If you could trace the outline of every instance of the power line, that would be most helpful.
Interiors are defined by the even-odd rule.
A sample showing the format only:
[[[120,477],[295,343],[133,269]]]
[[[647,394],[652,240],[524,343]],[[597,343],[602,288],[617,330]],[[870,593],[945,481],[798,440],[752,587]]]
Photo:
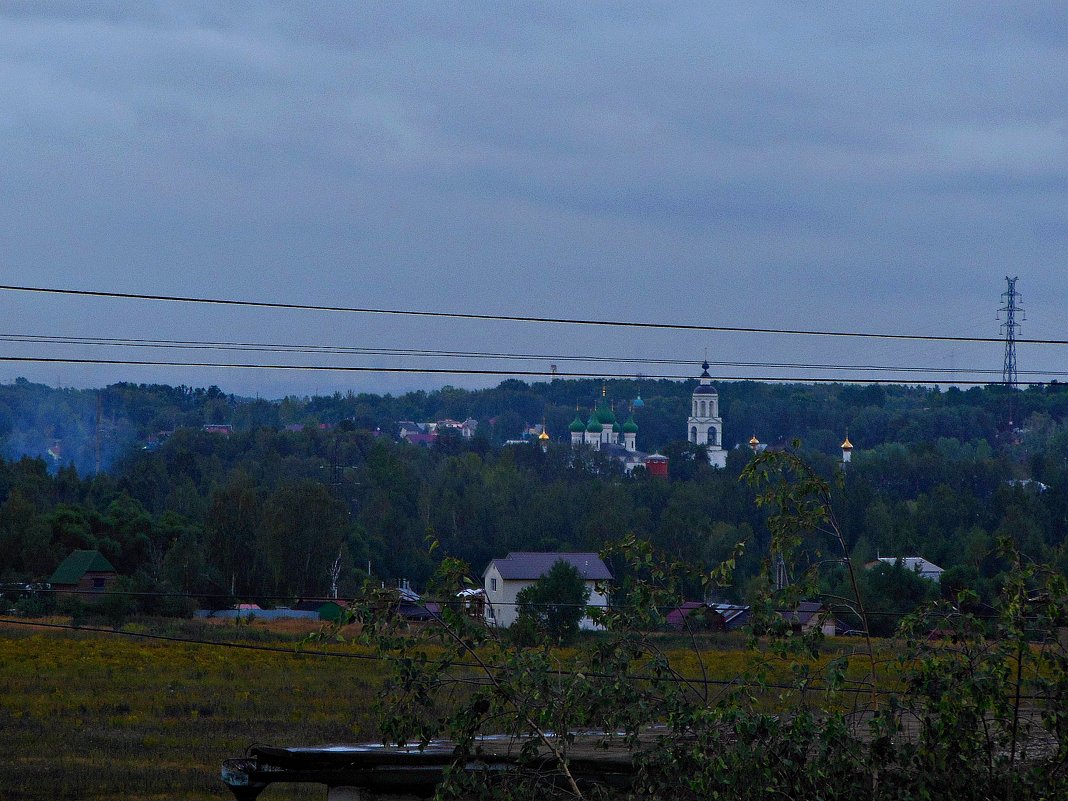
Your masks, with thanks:
[[[571,378],[635,380],[635,375],[628,373],[535,370],[378,366],[330,365],[309,365],[270,363],[251,363],[82,358],[42,357],[38,356],[0,356],[0,362],[49,364],[166,367],[180,367],[226,369],[327,372],[382,374],[470,375],[477,376]],[[831,383],[898,385],[904,384],[986,386],[992,382],[982,380],[917,378],[912,379],[888,378],[790,376],[733,376],[720,376],[717,380],[734,382]],[[641,379],[685,381],[692,380],[692,375],[670,374],[643,374]],[[1030,381],[1031,386],[1044,386],[1059,383],[1054,381]]]
[[[382,660],[377,655],[331,651],[303,650],[246,643],[216,641],[165,635],[88,626],[8,619],[0,619],[0,624],[28,626],[41,628],[110,634],[137,639],[143,639],[173,643],[223,647],[236,649],[285,654],[293,656],[307,655],[321,657],[330,657],[376,661]]]
[[[383,307],[356,307],[203,297],[71,289],[17,285],[0,285],[0,290],[70,296],[180,303],[218,305],[236,307],[417,317],[447,319],[648,329],[829,337],[940,342],[1002,343],[1000,338],[938,335],[904,334],[816,329],[797,329],[762,327],[722,326],[717,325],[576,318],[419,310]],[[1031,344],[1068,345],[1068,340],[1021,339],[1017,342]]]
[[[292,656],[307,656],[354,659],[368,661],[389,662],[390,658],[377,654],[364,654],[344,652],[294,649],[245,643],[214,641],[105,628],[53,623],[33,622],[10,619],[0,619],[0,624],[18,625],[110,635],[163,642],[284,654]],[[653,681],[665,683],[725,687],[753,687],[782,690],[849,693],[870,695],[873,689],[864,687],[831,687],[820,685],[807,685],[803,687],[779,683],[744,681],[736,679],[715,679],[704,677],[660,676],[641,674],[635,674],[624,677],[636,681]],[[508,671],[506,667],[475,662],[447,661],[446,666],[499,673]],[[584,671],[580,674],[585,678],[602,679],[620,679],[619,674],[591,671]],[[575,677],[579,674],[575,671],[552,669],[547,671],[550,675],[564,677]],[[881,695],[896,696],[905,695],[901,690],[882,689],[876,692]],[[1039,696],[1021,696],[1026,700],[1049,700]]]
[[[246,643],[207,640],[109,628],[28,621],[0,618],[0,624],[93,633],[169,643],[224,648],[298,656],[353,659],[363,661],[390,662],[391,658],[378,654],[366,654],[346,652],[296,649]],[[884,696],[905,697],[908,693],[902,690],[884,689],[874,690],[870,687],[831,687],[824,685],[810,685],[798,686],[788,684],[735,679],[716,679],[705,677],[687,677],[676,675],[659,676],[646,674],[633,674],[622,677],[618,674],[594,671],[584,671],[580,674],[573,670],[551,669],[546,671],[549,675],[574,678],[580,675],[585,678],[615,680],[625,678],[635,681],[722,687],[754,687],[759,689],[870,695],[874,692]],[[470,669],[498,673],[509,671],[507,667],[490,664],[449,660],[444,663],[447,667]],[[1036,701],[1050,701],[1046,696],[1032,695],[1019,695],[1021,700]]]
[[[232,601],[242,597],[259,601],[276,601],[333,602],[342,605],[351,599],[264,594],[252,592],[241,594],[181,592],[177,591],[156,591],[72,589],[34,588],[29,590],[8,588],[0,585],[0,594],[30,593],[36,596],[63,594],[68,595],[83,595],[99,599],[113,596],[139,598],[171,598]],[[461,599],[425,597],[411,603],[424,608],[429,604],[441,606],[459,603]],[[887,617],[898,618],[913,615],[916,611],[868,610],[865,614],[870,617]],[[855,611],[848,603],[827,602],[828,610],[837,614]],[[578,607],[593,608],[588,602],[584,604],[552,602],[546,605],[562,608]],[[630,610],[648,608],[629,604],[618,604],[607,608],[614,610]],[[969,613],[971,617],[981,620],[1000,620],[1000,615]],[[785,615],[795,615],[799,611],[795,608],[781,607],[769,611]],[[494,607],[520,607],[520,602],[492,601]],[[654,608],[663,614],[679,609],[681,605],[665,605]],[[728,606],[736,608],[741,605],[724,602]],[[276,609],[266,609],[257,611],[272,612]],[[219,609],[214,612],[236,611]],[[398,604],[404,600],[398,597]],[[284,610],[293,611],[285,606]]]
[[[389,661],[387,657],[377,654],[366,654],[332,651],[303,650],[246,643],[215,641],[106,628],[67,624],[36,622],[0,618],[0,625],[7,624],[112,635],[172,643],[286,654],[292,656],[310,656],[353,659],[378,662]],[[738,685],[737,681],[702,678],[686,679],[633,675],[628,678],[636,680],[652,680],[720,686]],[[481,669],[502,673],[506,668],[494,665],[486,665],[475,662],[449,661],[447,665],[454,668]],[[581,674],[591,678],[619,678],[613,674],[589,672]],[[551,670],[551,675],[576,676],[573,671]],[[778,685],[766,684],[769,689],[799,689],[788,685]],[[812,691],[832,688],[811,687]],[[871,690],[862,690],[867,694]]]
[[[596,355],[570,355],[492,351],[442,350],[412,348],[386,348],[285,343],[242,342],[65,336],[0,333],[0,341],[36,344],[198,350],[242,351],[320,355],[397,356],[403,357],[485,359],[512,361],[562,361],[622,364],[693,365],[693,360],[665,358],[623,357]],[[769,362],[765,361],[709,360],[709,365],[721,367],[747,367],[767,369],[806,369],[835,371],[850,370],[931,374],[1002,374],[998,369],[926,367],[862,364],[839,364],[804,362]],[[1019,372],[1024,375],[1068,376],[1068,372],[1032,370]]]

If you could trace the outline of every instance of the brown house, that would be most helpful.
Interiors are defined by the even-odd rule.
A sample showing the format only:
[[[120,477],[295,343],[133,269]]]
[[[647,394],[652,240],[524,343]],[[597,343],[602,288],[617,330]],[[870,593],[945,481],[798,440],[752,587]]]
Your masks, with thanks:
[[[88,602],[96,600],[92,593],[103,593],[114,583],[118,576],[114,566],[97,550],[75,550],[58,566],[49,581],[56,593],[57,597],[70,596],[79,597]]]
[[[667,614],[666,621],[673,628],[677,630],[722,632],[726,630],[726,621],[723,614],[707,603],[695,601],[687,601]]]
[[[780,610],[779,614],[790,624],[792,629],[797,632],[808,631],[817,627],[821,628],[825,636],[835,636],[837,632],[837,625],[835,620],[829,616],[828,611],[821,602],[814,601],[801,601],[793,612]]]

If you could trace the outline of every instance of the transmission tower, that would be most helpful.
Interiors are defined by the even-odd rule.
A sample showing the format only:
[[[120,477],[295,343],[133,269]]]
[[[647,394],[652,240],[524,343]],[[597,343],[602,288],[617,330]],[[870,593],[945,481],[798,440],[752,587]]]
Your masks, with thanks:
[[[1002,382],[1009,392],[1009,422],[1011,427],[1013,423],[1014,409],[1014,395],[1018,382],[1017,366],[1015,345],[1017,332],[1020,327],[1018,320],[1026,319],[1024,310],[1017,304],[1021,299],[1016,290],[1016,283],[1019,276],[1010,278],[1006,275],[1007,289],[1001,296],[1004,305],[999,309],[998,319],[1003,319],[1001,326],[1001,331],[1004,335],[1005,344]]]
[[[774,587],[776,591],[781,591],[786,589],[789,585],[789,579],[786,564],[781,552],[776,552],[774,560]]]

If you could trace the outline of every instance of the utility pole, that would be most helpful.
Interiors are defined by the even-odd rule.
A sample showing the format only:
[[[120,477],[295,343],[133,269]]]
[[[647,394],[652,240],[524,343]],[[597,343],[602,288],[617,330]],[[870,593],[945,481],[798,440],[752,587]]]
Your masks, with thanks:
[[[777,591],[785,590],[789,585],[789,579],[785,561],[781,552],[776,552],[774,559],[774,589]]]
[[[339,453],[340,445],[339,441],[340,437],[335,434],[332,458],[332,488],[339,500],[343,500],[342,495],[342,469],[340,463]]]
[[[101,393],[98,391],[96,399],[95,432],[94,430],[95,448],[95,471],[98,475],[101,471],[101,430],[102,402]]]
[[[1026,319],[1024,310],[1018,304],[1020,297],[1016,290],[1017,277],[1010,278],[1006,275],[1007,289],[1001,296],[1004,305],[999,309],[998,319],[1004,319],[1000,327],[1005,341],[1002,382],[1008,393],[1008,418],[1010,435],[1015,423],[1015,393],[1018,381],[1016,354],[1016,337],[1020,324],[1017,320],[1017,313],[1022,321]]]

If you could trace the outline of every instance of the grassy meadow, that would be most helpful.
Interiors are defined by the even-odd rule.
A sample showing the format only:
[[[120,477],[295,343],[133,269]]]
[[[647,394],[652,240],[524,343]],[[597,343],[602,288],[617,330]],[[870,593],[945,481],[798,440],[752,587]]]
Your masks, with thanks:
[[[6,756],[0,775],[0,797],[9,801],[43,799],[232,799],[218,777],[222,759],[241,755],[251,743],[308,744],[373,738],[371,706],[377,691],[379,664],[355,659],[336,659],[134,639],[106,634],[0,628],[0,750]],[[269,789],[261,798],[322,798],[322,788],[287,788]],[[213,628],[205,633],[216,639],[246,639],[245,632]],[[261,635],[262,644],[294,646],[296,637]],[[356,651],[355,647],[331,645],[331,650]],[[179,636],[198,635],[193,629]]]
[[[222,759],[241,755],[250,744],[303,745],[376,739],[372,708],[380,686],[382,666],[375,661],[319,657],[306,653],[273,653],[207,645],[137,639],[106,633],[49,630],[0,624],[0,749],[6,760],[0,775],[0,799],[15,801],[78,799],[231,799],[218,777]],[[302,636],[316,627],[307,623],[222,624],[205,621],[139,621],[124,629],[219,642],[248,643],[296,649]],[[753,656],[736,636],[708,638],[703,646],[710,677],[732,679],[752,664]],[[687,674],[701,675],[695,655],[681,638],[665,638],[664,646]],[[322,787],[282,786],[264,792],[262,799],[324,798]],[[330,651],[365,653],[356,645],[330,644]]]

